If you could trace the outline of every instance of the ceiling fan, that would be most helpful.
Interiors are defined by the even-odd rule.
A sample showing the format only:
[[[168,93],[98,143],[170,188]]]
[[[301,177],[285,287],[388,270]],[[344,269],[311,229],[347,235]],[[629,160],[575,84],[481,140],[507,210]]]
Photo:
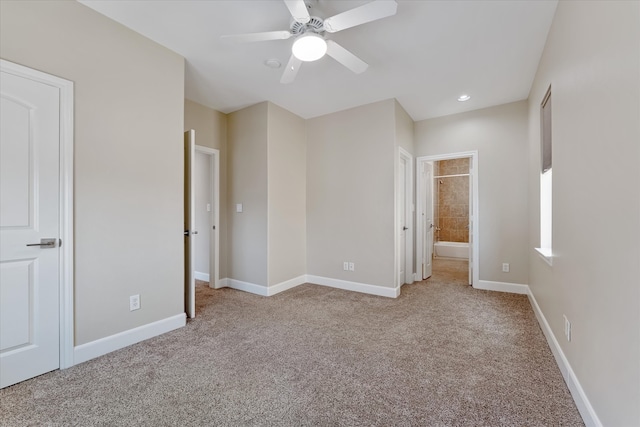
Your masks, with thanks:
[[[288,39],[292,37],[296,38],[292,46],[292,53],[280,81],[285,84],[293,82],[303,62],[308,62],[318,60],[326,54],[357,74],[362,73],[368,68],[368,64],[340,45],[332,40],[325,38],[325,33],[333,33],[390,16],[395,15],[397,8],[396,0],[376,0],[347,11],[325,19],[309,15],[308,7],[304,0],[283,0],[292,16],[293,20],[288,30],[221,36],[224,38],[239,42],[255,42]]]

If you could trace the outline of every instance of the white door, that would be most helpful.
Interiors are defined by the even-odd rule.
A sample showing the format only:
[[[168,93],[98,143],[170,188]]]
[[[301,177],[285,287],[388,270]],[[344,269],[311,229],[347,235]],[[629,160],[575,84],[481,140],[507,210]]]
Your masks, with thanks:
[[[407,160],[400,156],[398,176],[398,188],[397,213],[399,221],[399,246],[398,273],[399,287],[406,282],[406,241],[407,237],[406,208],[406,180]]]
[[[184,170],[184,231],[185,278],[185,312],[189,318],[195,318],[195,285],[194,262],[194,236],[196,232],[194,229],[195,225],[195,205],[194,176],[195,142],[195,130],[190,130],[184,133],[184,161],[185,165]]]
[[[474,261],[473,244],[474,217],[475,213],[473,209],[474,204],[473,203],[474,186],[473,177],[473,158],[470,158],[469,161],[470,165],[469,170],[469,224],[468,228],[469,244],[468,281],[470,285],[473,285],[473,265]]]
[[[431,277],[432,273],[434,222],[433,191],[433,162],[422,162],[422,178],[424,192],[423,199],[423,205],[421,210],[422,226],[423,235],[421,240],[423,246],[422,255],[423,253],[422,266],[422,280]]]
[[[59,368],[59,326],[59,284],[60,230],[59,205],[60,89],[49,85],[2,71],[0,81],[0,325],[0,387],[4,387],[44,373]],[[51,244],[42,244],[44,239],[50,239]]]

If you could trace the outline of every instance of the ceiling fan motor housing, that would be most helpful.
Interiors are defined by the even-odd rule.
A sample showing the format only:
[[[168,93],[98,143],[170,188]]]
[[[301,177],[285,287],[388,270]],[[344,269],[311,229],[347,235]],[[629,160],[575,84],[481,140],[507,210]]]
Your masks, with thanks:
[[[313,32],[321,35],[325,32],[323,19],[313,16],[312,16],[309,22],[305,23],[301,23],[294,20],[290,27],[290,31],[293,36],[297,36],[309,32]]]

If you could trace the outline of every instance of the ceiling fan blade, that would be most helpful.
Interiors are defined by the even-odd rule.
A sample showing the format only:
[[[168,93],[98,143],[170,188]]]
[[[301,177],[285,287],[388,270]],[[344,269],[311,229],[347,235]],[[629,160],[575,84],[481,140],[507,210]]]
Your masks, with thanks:
[[[376,0],[359,7],[350,10],[331,17],[324,20],[324,27],[326,31],[332,33],[356,26],[376,20],[391,16],[396,14],[397,4],[395,0]]]
[[[292,54],[287,64],[283,74],[281,78],[280,82],[285,84],[293,82],[302,64],[302,61],[298,59]]]
[[[307,9],[307,7],[303,0],[284,0],[285,3],[295,21],[302,23],[308,23],[311,19]]]
[[[223,39],[228,39],[240,43],[258,42],[262,41],[279,40],[289,39],[293,35],[288,31],[284,30],[282,31],[272,31],[268,32],[252,33],[232,35],[224,35],[220,37]]]
[[[327,40],[327,54],[346,67],[356,74],[359,74],[363,72],[368,68],[368,64],[363,61],[359,58],[338,44],[331,40]]]

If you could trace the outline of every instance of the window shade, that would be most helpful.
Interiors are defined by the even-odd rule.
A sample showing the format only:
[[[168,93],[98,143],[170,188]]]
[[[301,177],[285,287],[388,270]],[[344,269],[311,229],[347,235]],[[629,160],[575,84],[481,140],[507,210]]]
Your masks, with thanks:
[[[542,170],[542,174],[552,168],[552,147],[551,100],[551,89],[549,88],[543,100],[541,107],[541,148]]]

